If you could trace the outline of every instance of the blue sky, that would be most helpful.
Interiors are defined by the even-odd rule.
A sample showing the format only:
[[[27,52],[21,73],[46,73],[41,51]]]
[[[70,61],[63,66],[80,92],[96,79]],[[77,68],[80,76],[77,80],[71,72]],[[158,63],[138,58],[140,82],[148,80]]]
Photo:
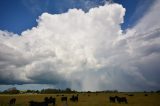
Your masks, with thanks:
[[[160,90],[160,77],[159,79],[160,71],[160,20],[159,10],[160,8],[160,0],[112,0],[106,2],[105,0],[0,0],[0,91],[14,86],[20,89],[32,89],[55,88],[59,88],[64,89],[68,87],[77,90],[82,90],[86,91],[90,90],[94,91],[101,90],[112,90],[129,91]]]
[[[89,9],[97,6],[104,5],[104,0],[1,0],[0,3],[0,29],[3,30],[7,30],[7,31],[19,34],[27,29],[31,29],[32,27],[37,26],[37,24],[36,20],[42,13],[47,12],[53,14],[60,14],[68,11],[68,9],[76,8],[81,9],[85,10],[83,11],[88,11]],[[129,27],[132,27],[145,13],[150,6],[155,1],[153,0],[114,0],[113,2],[117,3],[122,4],[124,8],[126,8],[127,11],[126,12],[124,20],[124,24],[122,24],[122,28],[125,29]],[[136,10],[140,12],[136,13]]]

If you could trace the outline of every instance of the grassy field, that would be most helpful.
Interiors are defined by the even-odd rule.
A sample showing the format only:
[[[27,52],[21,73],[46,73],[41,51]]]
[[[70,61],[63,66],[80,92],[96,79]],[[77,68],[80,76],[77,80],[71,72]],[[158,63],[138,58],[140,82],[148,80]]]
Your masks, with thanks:
[[[131,93],[135,96],[128,96],[129,93],[79,93],[79,100],[77,103],[71,102],[69,99],[67,103],[68,105],[69,106],[160,106],[160,94],[156,93],[146,93],[149,95],[147,96],[146,97],[144,93]],[[29,104],[28,102],[32,100],[37,101],[43,101],[44,97],[49,97],[51,96],[56,98],[56,106],[65,106],[65,102],[61,102],[61,99],[62,95],[67,96],[69,98],[74,94],[20,94],[18,95],[0,95],[0,106],[9,106],[9,104],[8,103],[11,98],[16,98],[16,104],[13,106],[29,106]],[[123,96],[127,98],[128,102],[128,104],[122,103],[121,104],[117,103],[110,103],[109,100],[109,96],[115,96],[115,95],[119,96]],[[52,106],[51,104],[48,106]]]

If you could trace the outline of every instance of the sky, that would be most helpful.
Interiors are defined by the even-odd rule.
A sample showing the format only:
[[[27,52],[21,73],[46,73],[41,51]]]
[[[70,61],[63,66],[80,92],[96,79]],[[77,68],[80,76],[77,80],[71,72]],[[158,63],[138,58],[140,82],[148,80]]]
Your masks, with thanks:
[[[159,13],[160,5],[160,0],[81,0],[13,0],[0,0],[0,90],[4,90],[11,87],[16,87],[21,90],[30,89],[56,88],[61,89],[70,88],[75,90],[84,91],[112,90],[127,91],[139,91],[160,90],[160,65],[159,67],[160,59],[160,23],[159,21],[160,17]]]

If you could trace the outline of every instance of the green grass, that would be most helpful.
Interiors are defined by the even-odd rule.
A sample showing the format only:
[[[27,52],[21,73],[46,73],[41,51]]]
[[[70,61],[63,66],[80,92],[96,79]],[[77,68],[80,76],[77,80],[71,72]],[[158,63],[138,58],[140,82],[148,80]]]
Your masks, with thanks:
[[[81,93],[80,95],[79,93],[79,101],[77,103],[71,102],[68,100],[67,104],[69,105],[67,106],[160,106],[160,94],[156,93],[148,93],[148,96],[144,96],[144,93],[131,93],[135,95],[133,96],[129,96],[125,95],[128,93],[98,93],[96,96],[96,93],[88,93],[90,94],[85,93]],[[51,96],[56,98],[56,106],[63,106],[66,104],[63,102],[61,102],[61,96],[55,96],[58,94],[20,94],[16,95],[0,95],[0,106],[9,106],[9,100],[14,97],[16,98],[16,104],[13,106],[29,106],[28,102],[32,100],[37,101],[43,101],[44,97],[49,97]],[[128,104],[127,104],[121,103],[123,104],[115,103],[110,103],[108,98],[110,97],[108,96],[116,96],[114,95],[123,96],[127,97],[128,101]],[[65,97],[66,95],[69,99],[73,94],[64,94]],[[63,94],[59,94],[57,95],[61,95]],[[53,105],[48,105],[51,106]],[[89,95],[91,96],[88,96]]]

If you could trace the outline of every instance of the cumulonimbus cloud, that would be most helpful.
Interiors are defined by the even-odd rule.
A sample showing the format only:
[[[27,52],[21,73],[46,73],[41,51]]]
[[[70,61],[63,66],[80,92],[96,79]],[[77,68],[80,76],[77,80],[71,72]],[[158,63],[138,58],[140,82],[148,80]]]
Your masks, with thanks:
[[[148,36],[157,36],[145,40],[145,36],[134,36],[136,28],[127,30],[127,34],[123,34],[120,24],[122,24],[125,13],[125,9],[119,4],[106,4],[106,5],[93,8],[86,13],[79,9],[72,9],[65,13],[61,14],[53,14],[43,13],[38,20],[38,26],[24,32],[19,36],[8,32],[2,31],[0,33],[0,84],[52,84],[56,87],[69,87],[80,90],[103,90],[107,89],[130,90],[155,89],[160,88],[158,84],[160,81],[158,78],[160,68],[158,64],[160,61],[160,47],[159,49],[160,41],[159,32],[149,34]]]

